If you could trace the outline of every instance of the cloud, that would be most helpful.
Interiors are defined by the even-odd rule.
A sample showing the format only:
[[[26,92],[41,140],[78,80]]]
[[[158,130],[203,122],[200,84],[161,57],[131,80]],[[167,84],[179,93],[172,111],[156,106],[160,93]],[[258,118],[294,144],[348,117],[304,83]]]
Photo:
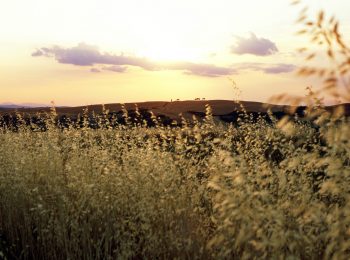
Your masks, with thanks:
[[[253,63],[240,63],[225,67],[226,66],[217,66],[212,64],[200,63],[195,63],[184,61],[163,62],[150,60],[146,58],[121,54],[117,55],[108,53],[101,53],[96,46],[80,43],[75,47],[69,48],[65,48],[58,46],[54,46],[50,48],[41,48],[32,53],[32,57],[41,57],[39,56],[53,58],[58,62],[64,64],[70,64],[78,66],[91,66],[90,71],[95,73],[103,71],[111,71],[119,73],[123,73],[127,71],[128,66],[133,66],[141,68],[148,71],[159,71],[166,70],[181,71],[185,74],[190,75],[194,75],[208,77],[216,77],[233,75],[246,70],[261,71],[268,74],[288,73],[294,70],[295,66],[291,64],[275,64]],[[262,42],[266,41],[264,38]]]
[[[54,46],[50,48],[41,48],[32,53],[33,58],[41,56],[54,58],[58,62],[64,64],[70,64],[78,66],[85,66],[104,65],[101,70],[107,70],[117,72],[125,72],[127,68],[126,66],[136,66],[149,71],[172,70],[179,70],[183,71],[187,74],[210,77],[215,77],[233,74],[234,72],[233,68],[220,67],[209,64],[199,64],[188,62],[159,62],[148,60],[150,59],[135,56],[108,54],[110,53],[101,53],[96,46],[80,43],[75,47],[69,48],[65,48],[58,46]]]
[[[97,73],[101,72],[101,70],[96,68],[92,68],[91,67],[90,72]]]
[[[268,74],[275,74],[286,73],[293,72],[296,68],[296,66],[292,64],[276,64],[276,65],[269,67],[265,68],[263,71]]]
[[[275,74],[288,73],[293,72],[296,68],[296,66],[292,64],[285,64],[281,63],[277,64],[254,63],[241,63],[235,65],[237,71],[251,70],[255,71],[259,71],[263,72],[267,74]]]
[[[251,33],[250,37],[246,38],[241,37],[237,37],[237,41],[235,46],[231,46],[231,51],[232,53],[241,55],[244,54],[252,54],[258,56],[266,56],[271,55],[278,52],[278,49],[275,43],[267,39],[263,38],[259,38],[253,33]]]
[[[215,65],[209,64],[202,64],[187,62],[158,62],[156,66],[156,68],[162,70],[162,69],[167,70],[181,70],[185,72],[183,73],[190,75],[194,75],[210,77],[214,77],[225,76],[229,75],[236,74],[236,70],[230,67],[220,67]]]
[[[33,57],[43,56],[45,54],[39,49],[34,52],[32,54]]]
[[[126,71],[127,69],[127,67],[125,66],[114,65],[112,66],[105,66],[101,68],[104,70],[111,71],[121,73]]]
[[[151,62],[144,58],[135,57],[131,56],[119,55],[115,55],[107,53],[101,53],[97,46],[90,45],[83,43],[79,43],[78,46],[70,48],[65,48],[58,46],[54,46],[50,48],[41,48],[32,54],[32,56],[37,57],[39,56],[52,57],[58,61],[59,63],[76,65],[79,66],[92,66],[97,64],[120,65],[127,65],[138,66],[148,70],[151,70],[153,66]]]
[[[233,69],[232,68],[220,67],[208,64],[189,64],[186,69],[186,74],[198,75],[202,76],[213,77],[225,76],[234,74],[238,73]]]

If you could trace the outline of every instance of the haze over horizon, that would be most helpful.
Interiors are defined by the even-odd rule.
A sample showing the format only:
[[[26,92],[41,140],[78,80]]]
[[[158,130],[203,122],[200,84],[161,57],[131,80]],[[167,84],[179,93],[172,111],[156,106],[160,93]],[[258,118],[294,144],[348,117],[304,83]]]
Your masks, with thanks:
[[[298,28],[295,23],[300,8],[292,7],[289,0],[281,1],[273,0],[259,1],[249,0],[243,1],[221,0],[214,1],[182,0],[175,1],[163,0],[132,0],[128,1],[96,0],[58,1],[30,0],[26,1],[15,0],[2,3],[0,11],[0,35],[0,49],[2,56],[0,63],[0,102],[49,104],[52,100],[59,106],[72,106],[105,103],[153,101],[168,101],[172,99],[191,100],[197,98],[233,100],[234,93],[230,79],[234,80],[242,92],[240,99],[245,100],[266,102],[272,95],[283,93],[303,95],[306,87],[311,85],[317,88],[319,82],[311,78],[300,78],[295,75],[295,69],[304,61],[295,50],[309,43],[302,37],[295,35]],[[341,30],[348,42],[350,33],[350,18],[347,13],[350,8],[350,1],[340,0],[331,2],[312,0],[302,2],[310,7],[309,15],[314,18],[318,10],[323,9],[330,15],[335,15],[340,21]]]

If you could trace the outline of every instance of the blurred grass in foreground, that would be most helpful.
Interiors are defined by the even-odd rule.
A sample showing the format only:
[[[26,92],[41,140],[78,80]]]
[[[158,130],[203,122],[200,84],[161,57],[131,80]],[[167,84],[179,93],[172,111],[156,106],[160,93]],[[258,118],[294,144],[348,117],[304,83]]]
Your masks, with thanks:
[[[79,129],[60,129],[49,123],[47,132],[34,132],[23,125],[17,132],[5,130],[0,134],[0,252],[10,258],[41,259],[179,258],[183,259],[204,258],[330,258],[345,259],[349,257],[350,235],[350,185],[350,141],[349,120],[343,117],[335,119],[331,117],[313,123],[285,118],[268,124],[264,119],[251,121],[249,116],[240,118],[238,126],[226,125],[214,123],[208,107],[206,119],[192,126],[174,127],[157,126],[152,128],[141,126],[123,125],[113,128],[92,129],[87,127]]]

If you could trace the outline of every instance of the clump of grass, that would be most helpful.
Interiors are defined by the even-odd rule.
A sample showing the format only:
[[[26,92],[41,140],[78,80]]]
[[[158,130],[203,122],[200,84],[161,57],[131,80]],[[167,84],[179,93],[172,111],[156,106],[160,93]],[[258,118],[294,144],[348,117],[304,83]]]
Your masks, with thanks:
[[[0,206],[1,218],[0,227],[2,238],[7,244],[8,257],[68,259],[86,258],[90,259],[111,258],[155,257],[166,258],[174,256],[183,257],[199,257],[206,254],[203,245],[210,231],[202,228],[210,224],[205,211],[201,206],[203,202],[200,181],[193,177],[199,170],[197,165],[185,160],[186,151],[179,148],[177,153],[164,152],[168,149],[168,144],[161,144],[157,138],[158,130],[143,128],[127,128],[94,130],[87,128],[61,131],[54,129],[37,133],[25,129],[17,132],[7,132],[1,135]],[[160,133],[165,136],[176,133],[164,128]],[[180,147],[183,141],[175,143]]]

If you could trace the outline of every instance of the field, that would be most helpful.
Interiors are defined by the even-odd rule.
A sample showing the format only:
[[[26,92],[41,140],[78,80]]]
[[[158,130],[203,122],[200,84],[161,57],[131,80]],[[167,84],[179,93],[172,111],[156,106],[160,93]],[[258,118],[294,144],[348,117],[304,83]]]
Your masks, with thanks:
[[[54,109],[47,117],[45,130],[34,131],[32,126],[20,125],[17,129],[3,127],[0,137],[0,257],[7,259],[206,259],[258,258],[279,259],[348,259],[350,255],[350,143],[349,120],[338,113],[325,113],[317,119],[303,119],[288,117],[278,120],[271,115],[269,123],[264,118],[252,119],[247,111],[234,125],[215,121],[208,105],[203,120],[188,122],[184,119],[181,126],[162,126],[154,116],[154,127],[148,127],[142,124],[142,119],[130,121],[125,113],[125,124],[113,124],[104,118],[104,114],[96,115],[99,127],[92,129],[88,123],[88,117],[80,127],[58,128]]]
[[[306,96],[298,97],[286,94],[270,99],[272,103],[290,106],[268,105],[257,102],[210,100],[159,102],[146,102],[135,104],[110,104],[85,107],[19,108],[0,108],[0,259],[345,259],[350,259],[350,106],[350,71],[350,49],[340,33],[338,20],[320,11],[315,19],[308,19],[307,9],[303,8],[297,21],[302,27],[298,34],[307,35],[311,45],[296,52],[303,55],[306,65],[298,68],[298,75],[315,77],[322,83],[314,90],[308,86]],[[49,57],[48,48],[42,48],[31,55]],[[106,61],[107,54],[100,55],[98,51],[93,51],[93,56],[99,55]],[[97,62],[77,63],[76,59],[74,65],[93,65]],[[64,55],[55,58],[62,63],[67,62]],[[324,106],[329,100],[338,105]],[[297,5],[303,1],[295,0],[292,4]],[[134,58],[126,66],[135,64]],[[55,47],[60,52],[65,50]]]

